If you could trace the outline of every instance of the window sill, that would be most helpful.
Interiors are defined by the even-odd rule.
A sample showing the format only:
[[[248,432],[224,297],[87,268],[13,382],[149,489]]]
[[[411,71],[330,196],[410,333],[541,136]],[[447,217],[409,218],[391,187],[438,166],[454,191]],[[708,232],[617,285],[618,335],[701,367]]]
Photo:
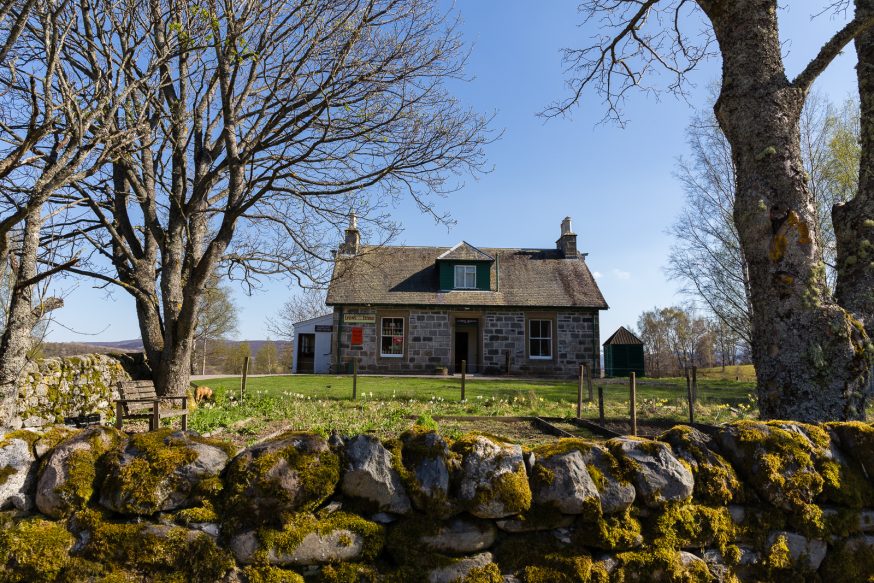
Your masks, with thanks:
[[[382,358],[403,358],[404,354],[380,354],[381,359]]]
[[[531,360],[548,361],[553,360],[552,356],[529,356],[530,361]]]

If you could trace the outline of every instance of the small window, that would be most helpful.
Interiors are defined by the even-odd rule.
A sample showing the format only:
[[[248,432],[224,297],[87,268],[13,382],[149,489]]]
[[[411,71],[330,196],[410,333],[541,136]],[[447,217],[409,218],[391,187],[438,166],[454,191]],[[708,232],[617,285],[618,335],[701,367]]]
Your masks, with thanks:
[[[404,318],[400,317],[387,317],[381,319],[381,357],[402,357],[404,352]]]
[[[529,356],[533,359],[552,359],[552,320],[533,319],[529,321]]]
[[[456,265],[454,275],[455,275],[454,286],[457,289],[476,289],[476,266],[470,265]]]

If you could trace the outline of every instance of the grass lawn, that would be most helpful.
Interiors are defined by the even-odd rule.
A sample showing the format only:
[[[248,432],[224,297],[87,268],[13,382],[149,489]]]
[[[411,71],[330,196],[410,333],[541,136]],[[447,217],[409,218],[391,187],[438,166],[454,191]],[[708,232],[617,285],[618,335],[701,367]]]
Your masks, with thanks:
[[[466,415],[485,416],[526,416],[573,417],[576,411],[577,383],[569,380],[487,379],[468,378],[466,386],[466,401],[460,401],[460,379],[456,377],[402,377],[358,376],[358,400],[352,402],[352,378],[348,376],[322,375],[282,375],[248,378],[245,399],[239,400],[240,377],[233,377],[195,381],[195,385],[208,386],[214,390],[214,401],[195,410],[190,421],[192,429],[244,442],[253,441],[271,433],[288,429],[327,432],[335,429],[343,433],[374,432],[382,436],[396,435],[410,426],[410,416]],[[696,409],[696,418],[706,422],[718,422],[755,415],[752,383],[722,378],[704,379],[699,375],[699,403]],[[682,420],[687,418],[685,379],[643,379],[638,380],[638,418],[658,417]],[[596,379],[595,388],[604,387],[606,417],[627,417],[629,395],[627,379]],[[588,418],[598,418],[597,402],[585,402],[582,415]]]

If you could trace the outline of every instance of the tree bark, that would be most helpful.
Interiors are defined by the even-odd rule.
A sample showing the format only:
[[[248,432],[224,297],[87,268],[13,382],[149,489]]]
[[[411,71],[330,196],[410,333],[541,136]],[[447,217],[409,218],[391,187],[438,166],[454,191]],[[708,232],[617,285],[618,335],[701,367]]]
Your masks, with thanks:
[[[860,103],[860,140],[861,152],[858,189],[855,197],[845,203],[836,205],[832,210],[837,250],[837,274],[836,297],[839,303],[849,311],[860,326],[864,326],[869,338],[874,337],[874,30],[869,29],[855,38],[855,46],[858,58],[857,74]],[[857,0],[856,5],[857,17],[869,18],[874,16],[874,6],[869,2]],[[874,364],[869,373],[869,396],[874,390]],[[869,341],[867,351],[874,352],[874,348]]]
[[[18,381],[27,363],[27,356],[32,344],[32,331],[39,318],[46,312],[61,306],[61,301],[54,298],[48,298],[38,306],[33,306],[33,296],[34,284],[29,282],[37,277],[37,266],[40,232],[42,225],[41,204],[30,211],[25,221],[21,248],[18,253],[15,268],[15,280],[9,306],[6,327],[0,340],[0,427],[20,427],[20,421],[17,416]]]
[[[852,316],[830,297],[815,236],[815,208],[807,184],[801,155],[799,121],[807,90],[788,81],[782,61],[775,0],[735,0],[731,2],[701,3],[712,22],[723,58],[723,75],[721,92],[715,108],[718,121],[729,140],[736,169],[737,190],[734,218],[749,267],[752,311],[752,352],[757,374],[760,415],[764,418],[788,418],[806,421],[864,418],[868,367],[864,346],[868,339]]]

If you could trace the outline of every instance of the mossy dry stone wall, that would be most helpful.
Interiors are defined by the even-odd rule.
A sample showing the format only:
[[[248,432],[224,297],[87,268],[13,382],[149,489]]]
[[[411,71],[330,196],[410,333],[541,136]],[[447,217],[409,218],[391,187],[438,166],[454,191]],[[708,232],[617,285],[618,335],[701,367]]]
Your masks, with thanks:
[[[349,437],[288,433],[237,452],[228,444],[169,429],[129,436],[110,428],[19,430],[0,439],[0,582],[36,581],[321,582],[603,582],[868,581],[874,572],[874,426],[863,423],[838,423],[816,426],[797,423],[740,421],[722,426],[710,434],[680,425],[655,440],[619,438],[600,443],[570,439],[527,450],[495,436],[472,434],[454,440],[419,427],[387,443],[368,435]]]
[[[41,359],[29,362],[19,381],[18,388],[18,418],[14,423],[15,427],[41,427],[56,423],[63,423],[66,417],[98,413],[106,417],[112,413],[114,400],[118,398],[117,385],[120,381],[130,380],[132,375],[136,377],[144,366],[141,354],[114,354],[110,355],[90,354],[88,355]]]

